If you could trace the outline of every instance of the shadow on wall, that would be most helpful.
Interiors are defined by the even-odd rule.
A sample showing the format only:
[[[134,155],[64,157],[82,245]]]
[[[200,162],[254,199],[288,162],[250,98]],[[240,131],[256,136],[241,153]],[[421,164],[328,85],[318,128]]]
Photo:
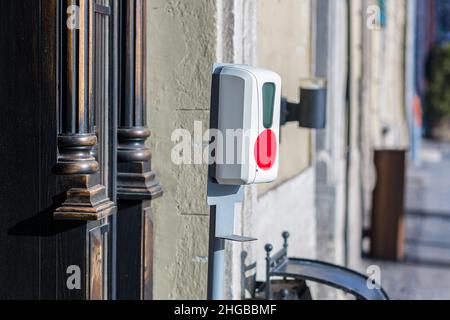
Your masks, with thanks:
[[[247,266],[246,261],[248,257],[248,253],[244,250],[241,254],[241,270],[242,278],[241,276],[242,281],[241,286],[241,299],[246,299],[246,292],[249,292],[252,297],[255,296],[256,288],[256,269],[257,263],[255,262],[248,265]],[[251,274],[248,277],[247,274]]]

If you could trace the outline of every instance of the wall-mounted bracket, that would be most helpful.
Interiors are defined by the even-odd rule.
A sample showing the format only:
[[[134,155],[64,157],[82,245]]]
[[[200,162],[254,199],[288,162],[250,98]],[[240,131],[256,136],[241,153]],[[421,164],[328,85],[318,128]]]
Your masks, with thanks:
[[[288,122],[298,122],[300,127],[312,129],[324,129],[326,126],[327,100],[327,94],[326,81],[322,79],[310,79],[302,81],[299,91],[300,91],[300,103],[295,103],[289,102],[286,98],[282,98],[281,107],[280,124],[284,125]]]
[[[212,207],[212,215],[214,215],[214,237],[220,239],[239,242],[255,241],[256,239],[252,237],[242,236],[234,234],[234,225],[235,219],[234,208],[236,203],[242,203],[244,196],[244,186],[224,185],[220,185],[214,182],[211,177],[208,184],[208,205]]]
[[[224,275],[225,241],[244,242],[254,241],[258,239],[250,237],[237,235],[234,234],[235,204],[243,202],[244,194],[244,187],[232,185],[220,185],[216,183],[209,176],[208,187],[208,197],[207,201],[209,206],[211,206],[210,215],[210,242],[209,259],[208,282],[208,299],[217,300],[222,300],[224,292]]]
[[[282,97],[281,102],[280,123],[282,126],[287,124],[289,122],[299,122],[300,116],[300,103],[293,103],[288,101],[286,97]]]

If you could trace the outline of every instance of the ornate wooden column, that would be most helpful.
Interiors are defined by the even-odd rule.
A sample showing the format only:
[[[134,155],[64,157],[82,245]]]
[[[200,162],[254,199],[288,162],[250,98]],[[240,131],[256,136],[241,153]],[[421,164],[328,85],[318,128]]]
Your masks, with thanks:
[[[147,0],[129,0],[121,2],[121,40],[120,71],[119,118],[117,157],[118,162],[117,185],[118,210],[117,219],[117,265],[116,286],[118,299],[151,299],[153,290],[152,284],[153,274],[153,226],[151,208],[151,200],[162,196],[162,190],[151,167],[151,152],[146,146],[146,142],[151,133],[146,124],[146,53],[146,4]]]
[[[98,145],[97,136],[94,129],[94,122],[96,110],[94,95],[95,71],[94,60],[94,20],[98,5],[94,1],[84,0],[68,0],[63,2],[68,6],[63,5],[63,10],[76,5],[79,9],[79,21],[79,30],[75,24],[73,29],[62,20],[60,24],[60,36],[59,69],[60,85],[59,110],[58,162],[54,169],[54,173],[67,177],[66,181],[70,189],[67,193],[67,198],[61,207],[56,210],[54,217],[58,219],[83,220],[99,220],[111,214],[116,205],[108,198],[106,187],[100,184],[99,165],[96,156]]]
[[[145,144],[151,133],[146,124],[146,5],[146,0],[129,0],[122,3],[122,65],[120,111],[120,116],[118,134],[118,172],[117,191],[119,199],[138,200],[149,200],[154,199],[162,195],[161,185],[156,181],[154,173],[151,169],[151,153]]]

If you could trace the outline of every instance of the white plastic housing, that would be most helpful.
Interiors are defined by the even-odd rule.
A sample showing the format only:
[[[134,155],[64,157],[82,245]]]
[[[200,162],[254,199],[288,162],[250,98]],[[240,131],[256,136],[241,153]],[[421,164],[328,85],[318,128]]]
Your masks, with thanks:
[[[218,128],[223,136],[223,148],[217,147],[216,152],[216,165],[215,178],[219,184],[236,185],[243,185],[272,182],[277,178],[279,163],[279,141],[280,119],[281,87],[281,79],[279,75],[271,71],[244,65],[226,65],[221,68],[218,102],[219,106],[218,117]],[[256,146],[258,137],[262,134],[270,139]]]

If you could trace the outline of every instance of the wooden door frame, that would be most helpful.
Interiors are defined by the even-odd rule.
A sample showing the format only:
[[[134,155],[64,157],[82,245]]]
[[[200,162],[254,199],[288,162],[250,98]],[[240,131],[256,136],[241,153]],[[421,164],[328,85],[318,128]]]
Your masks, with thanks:
[[[117,229],[117,299],[153,299],[153,226],[151,208],[151,201],[161,196],[163,191],[151,167],[151,152],[145,144],[151,133],[147,126],[147,86],[146,68],[147,64],[147,11],[146,0],[131,0],[122,3],[122,9],[120,15],[120,39],[121,47],[119,61],[120,68],[119,85],[119,112],[117,194],[118,200]],[[130,254],[135,260],[129,260]]]
[[[0,254],[8,258],[0,264],[0,298],[7,299],[85,300],[90,298],[89,273],[89,237],[96,232],[109,232],[108,243],[102,248],[110,252],[104,275],[108,280],[104,298],[147,299],[152,298],[152,284],[153,238],[150,203],[163,193],[151,169],[151,155],[145,145],[149,132],[145,125],[146,115],[145,47],[146,13],[142,0],[132,0],[140,10],[138,19],[141,23],[139,35],[141,41],[133,49],[134,54],[141,55],[142,60],[135,70],[141,74],[142,89],[126,93],[142,103],[129,105],[133,113],[142,112],[132,124],[120,123],[119,110],[124,111],[121,103],[122,85],[122,43],[119,36],[122,26],[119,15],[114,15],[110,35],[113,54],[109,72],[111,77],[110,94],[109,138],[111,142],[105,147],[110,156],[108,165],[109,185],[102,186],[98,174],[98,163],[89,157],[97,142],[89,125],[77,118],[69,121],[76,124],[74,129],[61,126],[61,90],[66,90],[62,75],[56,66],[66,62],[58,53],[62,38],[58,36],[66,20],[59,0],[16,0],[0,2],[0,98],[3,116],[0,120],[0,149],[7,151],[2,155],[0,177],[5,182],[0,198]],[[67,268],[71,266],[78,266],[81,271],[82,290],[70,290],[67,286],[68,275]],[[78,105],[73,105],[76,114],[88,121],[89,111],[83,112]],[[70,151],[72,147],[83,148],[83,157]],[[136,259],[128,259],[130,245],[135,252]],[[138,138],[140,148],[130,148]],[[110,0],[112,4],[118,5],[118,0]],[[87,207],[91,213],[85,215]],[[117,203],[118,211],[113,211]]]

